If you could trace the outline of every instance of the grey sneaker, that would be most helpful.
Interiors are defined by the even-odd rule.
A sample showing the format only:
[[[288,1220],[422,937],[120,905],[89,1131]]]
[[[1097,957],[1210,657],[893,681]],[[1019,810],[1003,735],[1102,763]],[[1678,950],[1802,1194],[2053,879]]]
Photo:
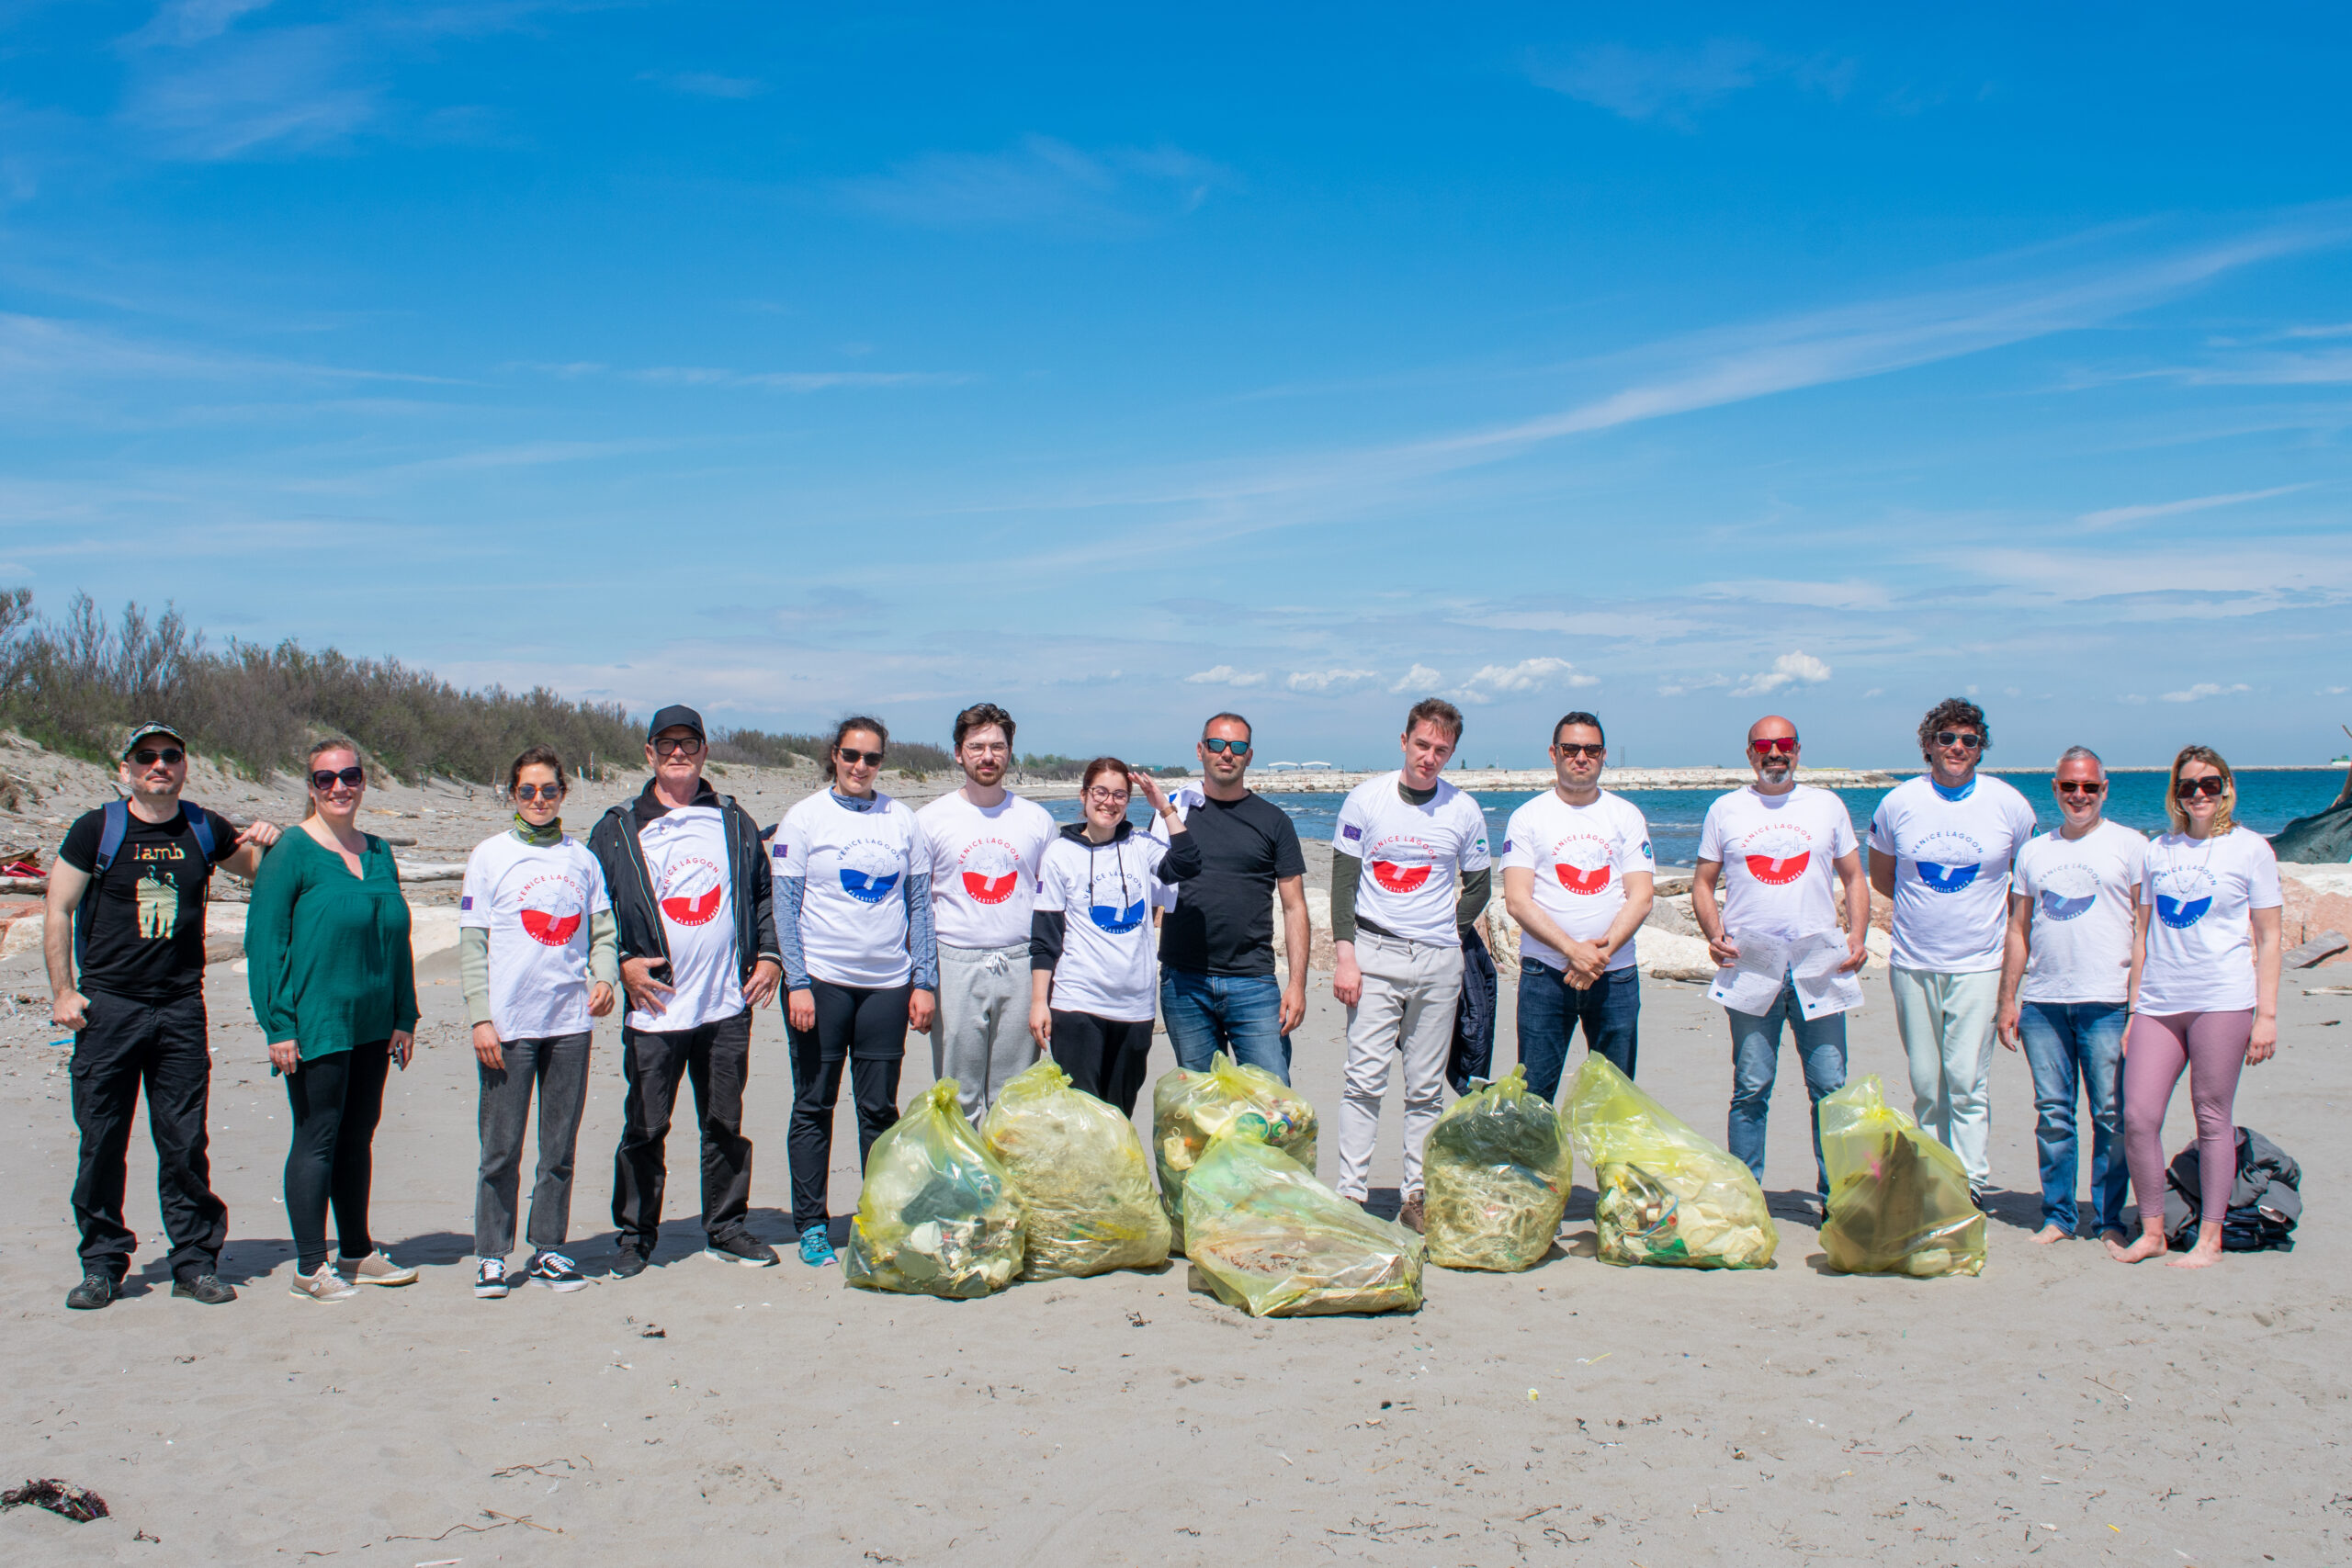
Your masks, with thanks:
[[[94,1310],[105,1308],[120,1293],[118,1282],[110,1274],[96,1270],[89,1270],[80,1283],[68,1292],[66,1306],[74,1310]]]
[[[237,1299],[237,1292],[220,1279],[216,1273],[204,1272],[176,1275],[170,1293],[176,1298],[191,1299],[205,1304],[224,1304]]]
[[[292,1277],[289,1289],[291,1294],[322,1303],[342,1300],[356,1294],[356,1288],[341,1278],[331,1261],[321,1265],[314,1273],[306,1275],[297,1270]]]
[[[383,1286],[403,1286],[415,1282],[420,1272],[413,1267],[405,1268],[396,1265],[379,1247],[362,1258],[357,1259],[344,1258],[343,1262],[349,1270],[353,1283]]]

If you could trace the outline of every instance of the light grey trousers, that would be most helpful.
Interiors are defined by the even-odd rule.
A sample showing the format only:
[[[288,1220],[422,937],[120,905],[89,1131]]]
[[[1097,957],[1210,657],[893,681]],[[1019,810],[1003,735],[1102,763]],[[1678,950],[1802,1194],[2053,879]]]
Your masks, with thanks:
[[[1010,1078],[1035,1063],[1038,1052],[1028,1028],[1032,984],[1027,943],[1001,948],[978,949],[939,944],[940,987],[932,1041],[934,1076],[956,1079],[960,1101],[965,1115],[976,1122]]]
[[[1422,1152],[1429,1132],[1442,1110],[1446,1069],[1463,980],[1463,954],[1459,946],[1439,946],[1381,936],[1360,929],[1354,946],[1363,985],[1358,1004],[1349,1009],[1343,1095],[1339,1116],[1340,1168],[1335,1190],[1360,1202],[1366,1195],[1391,1058],[1402,1054],[1404,1067],[1402,1194],[1422,1191]]]

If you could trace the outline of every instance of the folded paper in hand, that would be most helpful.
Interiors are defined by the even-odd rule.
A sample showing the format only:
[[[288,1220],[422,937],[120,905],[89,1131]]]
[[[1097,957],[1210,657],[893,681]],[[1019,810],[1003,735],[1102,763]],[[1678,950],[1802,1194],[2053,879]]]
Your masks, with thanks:
[[[1731,933],[1739,954],[1733,964],[1718,971],[1709,997],[1734,1011],[1757,1016],[1769,1012],[1787,980],[1793,979],[1803,1016],[1808,1021],[1860,1007],[1863,998],[1858,979],[1839,971],[1849,955],[1848,944],[1838,933],[1832,931],[1783,940],[1750,933]]]

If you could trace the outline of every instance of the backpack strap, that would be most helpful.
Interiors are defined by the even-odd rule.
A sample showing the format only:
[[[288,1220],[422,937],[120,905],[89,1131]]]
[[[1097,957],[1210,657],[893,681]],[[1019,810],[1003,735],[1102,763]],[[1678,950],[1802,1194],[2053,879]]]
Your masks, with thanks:
[[[118,798],[103,806],[99,844],[95,856],[88,886],[74,911],[73,925],[74,950],[77,977],[84,964],[87,929],[96,910],[105,873],[119,852],[129,830],[128,802]]]
[[[202,807],[182,802],[182,812],[199,850],[202,861],[208,874],[214,856],[216,840],[209,824],[209,815]]]

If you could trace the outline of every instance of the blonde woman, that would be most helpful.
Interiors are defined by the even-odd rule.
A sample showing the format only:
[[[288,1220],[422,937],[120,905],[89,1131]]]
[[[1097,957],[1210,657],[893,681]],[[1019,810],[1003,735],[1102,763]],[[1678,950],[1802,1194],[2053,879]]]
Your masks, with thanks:
[[[2172,767],[2165,805],[2173,829],[2149,843],[2142,881],[2130,983],[2134,1012],[2125,1035],[2123,1089],[2126,1151],[2143,1234],[2128,1248],[2112,1239],[2109,1248],[2120,1261],[2137,1262],[2165,1252],[2165,1177],[2162,1130],[2171,1094],[2185,1068],[2189,1074],[2198,1133],[2201,1211],[2198,1242],[2170,1266],[2199,1269],[2219,1261],[2226,1209],[2237,1166],[2233,1100],[2241,1068],[2267,1060],[2276,1046],[2282,896],[2276,858],[2266,839],[2233,823],[2234,779],[2227,762],[2211,749],[2193,744],[2181,750]]]
[[[291,1293],[324,1303],[354,1294],[354,1282],[401,1286],[415,1280],[416,1269],[397,1266],[372,1242],[368,1222],[372,1143],[390,1066],[409,1064],[419,1011],[413,979],[409,912],[389,846],[355,826],[367,784],[364,768],[353,744],[337,739],[311,748],[306,771],[311,810],[298,830],[286,832],[263,862],[253,887],[246,938],[251,998],[275,1071],[286,1077],[294,1128],[284,1175],[285,1201],[299,1259]],[[327,1251],[324,1222],[333,1206],[343,1267],[339,1271]]]

